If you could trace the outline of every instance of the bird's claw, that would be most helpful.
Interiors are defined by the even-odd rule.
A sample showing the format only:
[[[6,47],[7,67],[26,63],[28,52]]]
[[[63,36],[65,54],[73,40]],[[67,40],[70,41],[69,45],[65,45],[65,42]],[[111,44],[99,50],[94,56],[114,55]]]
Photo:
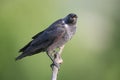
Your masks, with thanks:
[[[51,64],[50,66],[52,69],[55,65],[59,70],[60,68],[60,64],[59,64],[55,62]]]

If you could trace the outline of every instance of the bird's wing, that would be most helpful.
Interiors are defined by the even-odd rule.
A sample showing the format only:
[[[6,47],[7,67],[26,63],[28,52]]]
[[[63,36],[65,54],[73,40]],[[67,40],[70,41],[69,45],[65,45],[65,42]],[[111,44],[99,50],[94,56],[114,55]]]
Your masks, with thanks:
[[[65,33],[65,29],[61,27],[57,26],[55,26],[57,27],[51,30],[50,29],[45,31],[44,33],[40,35],[35,39],[33,40],[31,44],[33,46],[37,46],[35,47],[39,46],[40,47],[41,45],[41,48],[46,48],[47,47],[53,43],[55,42],[53,41],[55,41],[60,38],[61,38],[61,35],[62,37]],[[45,47],[43,47],[43,46],[44,46]]]
[[[56,25],[51,25],[56,27],[53,28],[44,30],[44,31],[41,32],[43,33],[39,33],[32,38],[34,39],[21,49],[20,50],[19,52],[23,52],[26,51],[27,48],[27,51],[30,51],[28,50],[28,46],[30,49],[36,51],[34,50],[39,50],[43,51],[48,48],[51,44],[60,39],[65,33],[65,29],[59,25],[60,26]]]
[[[34,39],[36,38],[43,33],[45,31],[42,31],[40,32],[31,38]]]
[[[23,52],[27,47],[29,47],[32,42],[31,40],[29,43],[19,50],[19,52]],[[35,39],[45,31],[42,31],[40,32],[31,38],[34,39]]]
[[[24,52],[30,45],[32,41],[29,42],[29,43],[19,50],[19,52]]]
[[[51,30],[55,29],[55,27],[60,26],[58,25],[56,26],[56,23],[59,24],[62,22],[62,19],[60,19],[58,20],[51,25],[51,26],[40,32],[31,38],[34,39],[36,38],[44,32],[48,30],[48,31]]]
[[[51,25],[49,26],[51,27],[49,27],[43,31],[39,33],[35,36],[32,38],[34,39],[31,44],[31,45],[35,46],[34,45],[36,46],[39,45],[40,46],[44,45],[44,48],[46,45],[46,47],[53,43],[55,39],[56,40],[58,38],[59,38],[65,34],[64,24],[63,26],[62,22],[62,19],[60,19],[58,20]]]
[[[48,30],[43,33],[36,38],[34,39],[19,51],[24,53],[21,54],[21,55],[16,58],[16,60],[21,59],[24,57],[33,55],[40,52],[45,51],[46,51],[47,48],[55,42],[57,41],[64,36],[65,32],[65,29],[63,28],[56,28],[52,30],[49,30],[48,32]]]

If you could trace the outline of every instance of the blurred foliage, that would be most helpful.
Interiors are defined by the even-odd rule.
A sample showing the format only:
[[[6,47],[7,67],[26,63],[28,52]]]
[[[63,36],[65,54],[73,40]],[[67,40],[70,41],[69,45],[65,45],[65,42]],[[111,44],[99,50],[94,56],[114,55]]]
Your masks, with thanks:
[[[50,80],[51,74],[51,70],[50,66],[51,62],[49,58],[47,57],[45,53],[41,53],[33,56],[31,57],[27,57],[22,60],[16,62],[15,63],[14,58],[19,55],[18,50],[22,47],[28,42],[29,42],[32,36],[46,28],[53,22],[58,19],[63,17],[70,13],[76,13],[79,17],[77,25],[77,32],[73,39],[67,44],[63,52],[62,56],[65,62],[61,65],[61,69],[59,73],[58,80],[120,80],[120,75],[119,77],[120,71],[120,7],[119,0],[0,0],[0,55],[1,53],[0,60],[0,80]]]

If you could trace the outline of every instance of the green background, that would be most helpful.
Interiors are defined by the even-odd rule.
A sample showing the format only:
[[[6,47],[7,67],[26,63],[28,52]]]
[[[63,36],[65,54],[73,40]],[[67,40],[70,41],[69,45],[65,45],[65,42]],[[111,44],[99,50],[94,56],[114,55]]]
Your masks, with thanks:
[[[67,14],[71,13],[75,13],[78,15],[77,30],[76,34],[75,35],[71,41],[67,43],[62,54],[63,59],[64,61],[59,72],[58,79],[59,80],[120,80],[120,7],[119,5],[120,1],[118,0],[0,0],[0,80],[50,80],[51,78],[51,70],[50,66],[51,62],[50,60],[45,53],[41,53],[30,57],[27,57],[19,61],[14,61],[15,57],[19,55],[18,50],[30,41],[32,36],[43,30],[48,27],[51,23],[60,18],[64,18]]]

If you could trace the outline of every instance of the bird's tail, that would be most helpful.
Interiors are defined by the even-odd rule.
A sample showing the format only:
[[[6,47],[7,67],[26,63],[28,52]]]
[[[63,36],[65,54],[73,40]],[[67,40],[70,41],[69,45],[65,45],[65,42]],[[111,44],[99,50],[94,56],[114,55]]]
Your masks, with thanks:
[[[26,49],[28,50],[24,50],[24,52],[17,57],[16,56],[15,60],[19,60],[27,56],[31,56],[40,52],[42,52],[42,49],[37,49],[39,50],[35,49],[33,51],[31,47],[30,47],[28,48]]]
[[[14,59],[16,60],[16,61],[21,59],[27,56],[27,55],[23,53]]]

